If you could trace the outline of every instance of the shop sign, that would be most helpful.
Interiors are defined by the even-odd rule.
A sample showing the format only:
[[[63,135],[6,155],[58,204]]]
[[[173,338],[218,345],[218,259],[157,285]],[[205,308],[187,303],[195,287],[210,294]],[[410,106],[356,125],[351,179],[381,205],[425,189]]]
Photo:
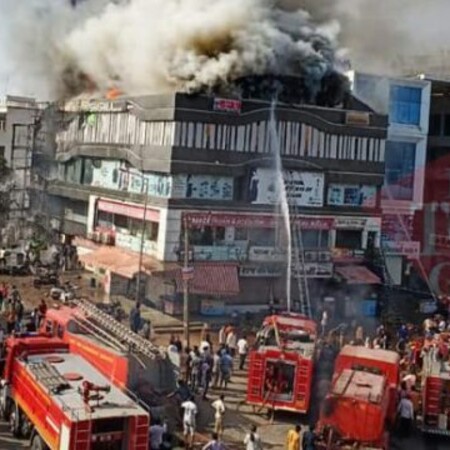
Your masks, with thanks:
[[[372,208],[376,207],[377,195],[377,190],[376,186],[366,185],[356,185],[334,184],[330,184],[328,188],[328,197],[327,199],[328,205],[335,206],[362,207]]]
[[[324,174],[316,172],[283,171],[283,179],[285,191],[288,199],[288,203],[292,205],[310,207],[323,207],[324,185]],[[278,174],[275,170],[266,168],[257,168],[252,170],[248,190],[248,196],[249,202],[253,204],[272,205],[280,203],[282,194],[282,189]]]
[[[293,275],[297,278],[301,276],[305,276],[305,274],[307,278],[331,278],[333,275],[333,267],[334,269],[333,263],[305,263],[304,268],[302,267],[294,268],[295,274]]]
[[[280,277],[284,275],[287,269],[278,265],[276,266],[242,266],[239,273],[241,277],[253,277],[257,278],[270,277]],[[333,263],[305,263],[305,271],[293,269],[293,276],[297,278],[306,274],[306,278],[331,278],[333,274]]]
[[[181,270],[182,276],[182,280],[185,281],[189,281],[193,279],[194,277],[194,267],[183,267]]]
[[[97,210],[107,212],[111,214],[120,215],[133,218],[140,220],[143,220],[144,214],[144,207],[137,205],[116,202],[100,199],[97,203]],[[148,207],[145,215],[146,221],[159,222],[160,214],[158,210],[150,209]]]
[[[336,223],[336,228],[343,229],[363,229],[365,228],[367,223],[367,219],[356,218],[338,217],[340,218],[336,218],[335,225]]]
[[[188,226],[201,228],[206,226],[215,227],[253,228],[275,228],[281,217],[274,215],[256,215],[234,214],[210,213],[188,213],[183,216]],[[334,228],[334,218],[324,217],[326,218],[316,217],[299,216],[292,218],[300,229],[323,230],[330,230]]]
[[[241,266],[238,274],[242,277],[253,277],[257,278],[262,277],[281,277],[283,274],[283,269],[279,266]]]
[[[249,251],[249,260],[253,262],[277,262],[281,263],[286,261],[286,250],[284,249],[273,247],[251,247]]]
[[[240,114],[242,106],[242,102],[240,100],[232,99],[218,98],[214,98],[213,109],[214,111],[231,113]]]
[[[207,316],[224,316],[226,313],[226,305],[224,300],[208,299],[202,299],[201,302],[201,314]]]
[[[199,261],[240,261],[246,258],[246,249],[239,246],[193,246],[194,256],[194,260]]]
[[[406,256],[412,258],[418,258],[420,254],[421,247],[420,242],[415,241],[399,242],[388,241],[383,243],[383,247],[386,253],[399,255]]]

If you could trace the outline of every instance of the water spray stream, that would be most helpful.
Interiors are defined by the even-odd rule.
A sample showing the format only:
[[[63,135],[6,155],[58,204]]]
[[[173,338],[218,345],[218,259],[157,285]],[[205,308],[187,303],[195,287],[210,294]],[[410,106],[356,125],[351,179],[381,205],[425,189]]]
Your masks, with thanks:
[[[286,235],[287,264],[286,275],[286,303],[287,311],[291,312],[291,286],[292,264],[292,238],[290,222],[290,213],[288,199],[285,182],[283,174],[283,167],[281,157],[281,150],[275,113],[276,105],[276,99],[273,99],[271,105],[270,119],[269,123],[270,149],[273,155],[274,163],[276,187],[276,191],[278,195],[278,203]]]

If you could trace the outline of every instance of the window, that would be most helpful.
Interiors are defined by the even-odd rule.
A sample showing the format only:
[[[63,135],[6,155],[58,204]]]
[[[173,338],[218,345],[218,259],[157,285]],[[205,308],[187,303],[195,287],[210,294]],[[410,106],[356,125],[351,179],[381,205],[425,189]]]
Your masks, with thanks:
[[[414,191],[414,173],[416,154],[416,144],[405,142],[387,142],[385,160],[385,185],[383,191],[383,197],[388,199],[401,200],[412,200]]]
[[[390,97],[390,120],[394,123],[412,125],[420,125],[420,120],[422,91],[421,88],[417,88],[401,86],[397,86],[391,86]]]
[[[431,116],[430,114],[429,131],[429,135],[432,136],[440,136],[442,133],[442,124],[441,119],[443,117],[439,114],[432,114]]]
[[[450,115],[446,114],[444,118],[444,135],[446,136],[450,136]]]
[[[329,230],[303,230],[301,234],[302,240],[303,248],[307,250],[310,249],[329,249]]]
[[[361,249],[362,237],[362,231],[354,230],[336,230],[336,248],[356,250]]]

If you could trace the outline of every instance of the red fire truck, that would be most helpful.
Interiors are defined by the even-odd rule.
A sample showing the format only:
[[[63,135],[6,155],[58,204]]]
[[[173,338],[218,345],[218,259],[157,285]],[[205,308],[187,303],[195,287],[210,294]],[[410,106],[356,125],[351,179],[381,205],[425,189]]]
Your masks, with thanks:
[[[82,356],[113,383],[121,388],[134,392],[140,399],[149,405],[155,398],[155,394],[162,394],[174,391],[176,383],[176,377],[174,366],[165,352],[133,332],[125,325],[120,323],[87,300],[77,300],[73,306],[64,306],[49,309],[40,329],[41,333],[60,337],[68,344],[71,351]]]
[[[8,419],[14,435],[29,439],[33,450],[148,450],[148,438],[149,414],[114,385],[84,358],[70,351],[68,344],[58,338],[39,336],[11,338],[6,339],[6,356],[1,385],[0,405],[3,416]]]
[[[281,410],[303,413],[307,412],[309,408],[317,332],[316,323],[303,315],[286,313],[267,317],[264,321],[261,329],[258,333],[255,346],[249,353],[249,370],[247,392],[247,403],[260,408],[266,407],[272,411]]]
[[[337,358],[331,388],[323,404],[318,427],[321,436],[320,447],[329,450],[355,448],[355,444],[360,447],[375,449],[388,449],[388,434],[386,430],[387,423],[395,419],[399,371],[399,356],[394,352],[383,350],[374,350],[363,347],[345,346]]]
[[[421,426],[423,431],[426,433],[450,436],[450,364],[449,360],[450,348],[450,335],[442,333],[439,337],[426,341],[422,353],[423,357],[422,378],[422,421]]]

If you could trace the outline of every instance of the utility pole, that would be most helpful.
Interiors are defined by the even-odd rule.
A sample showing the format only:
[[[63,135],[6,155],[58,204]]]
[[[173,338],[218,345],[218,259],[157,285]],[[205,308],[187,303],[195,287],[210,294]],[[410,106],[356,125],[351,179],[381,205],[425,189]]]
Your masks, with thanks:
[[[183,283],[183,323],[184,339],[186,347],[190,347],[189,313],[189,281],[191,274],[191,270],[189,266],[189,241],[188,222],[186,218],[184,220],[184,262],[182,271]]]
[[[141,274],[143,262],[144,245],[145,241],[146,223],[146,219],[148,204],[148,196],[147,187],[145,184],[145,179],[142,174],[142,180],[144,191],[144,207],[143,218],[142,233],[140,245],[139,260],[138,267],[136,293],[136,302],[140,302],[141,280]]]

